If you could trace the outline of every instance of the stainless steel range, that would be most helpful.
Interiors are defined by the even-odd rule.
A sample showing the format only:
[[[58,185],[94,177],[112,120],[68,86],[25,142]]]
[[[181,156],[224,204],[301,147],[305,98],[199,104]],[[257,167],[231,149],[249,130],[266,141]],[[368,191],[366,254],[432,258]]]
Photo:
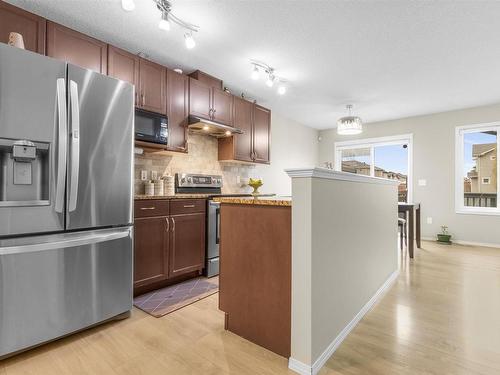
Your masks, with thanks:
[[[213,201],[213,197],[230,197],[251,196],[251,194],[222,194],[223,181],[222,176],[218,175],[184,174],[176,174],[175,179],[175,190],[177,194],[209,194],[207,200],[206,255],[205,276],[212,277],[219,274],[219,250],[220,228],[220,203]]]

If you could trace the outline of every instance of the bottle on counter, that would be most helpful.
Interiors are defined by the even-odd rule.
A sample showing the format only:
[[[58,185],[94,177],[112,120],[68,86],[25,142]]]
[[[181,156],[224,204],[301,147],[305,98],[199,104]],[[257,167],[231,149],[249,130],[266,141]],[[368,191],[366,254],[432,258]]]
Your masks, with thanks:
[[[163,180],[164,188],[164,195],[169,196],[173,196],[175,193],[174,177],[170,175],[163,175],[161,179]]]
[[[154,188],[154,195],[161,196],[165,195],[164,194],[164,185],[163,180],[155,180],[154,182],[153,180]]]
[[[155,187],[153,182],[151,181],[145,181],[144,184],[145,195],[150,196],[154,196],[155,194]]]

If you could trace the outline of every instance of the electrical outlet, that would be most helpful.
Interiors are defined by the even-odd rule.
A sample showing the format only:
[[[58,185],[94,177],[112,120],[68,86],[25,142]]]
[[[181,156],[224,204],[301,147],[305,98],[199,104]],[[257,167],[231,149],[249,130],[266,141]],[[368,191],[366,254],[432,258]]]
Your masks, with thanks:
[[[431,217],[427,217],[426,222],[427,220],[427,224],[432,224],[433,222],[433,218]]]
[[[419,179],[418,182],[418,186],[426,186],[427,184],[427,183],[426,179]]]
[[[141,170],[141,180],[143,181],[147,180],[147,170]]]

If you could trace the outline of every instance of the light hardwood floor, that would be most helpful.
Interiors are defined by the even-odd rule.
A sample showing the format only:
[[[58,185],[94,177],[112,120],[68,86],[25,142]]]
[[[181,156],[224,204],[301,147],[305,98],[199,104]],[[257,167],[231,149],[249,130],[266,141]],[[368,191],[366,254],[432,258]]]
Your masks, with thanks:
[[[352,374],[500,374],[500,249],[457,246],[441,246],[425,241],[411,264],[402,256],[400,277],[394,286],[364,318],[348,337],[322,370],[320,375]],[[147,375],[222,374],[293,374],[287,367],[287,360],[223,330],[223,314],[217,308],[217,294],[208,298],[159,319],[154,318],[138,310],[134,310],[131,318],[122,321],[109,323],[0,362],[0,375],[29,374],[38,375],[93,374]]]

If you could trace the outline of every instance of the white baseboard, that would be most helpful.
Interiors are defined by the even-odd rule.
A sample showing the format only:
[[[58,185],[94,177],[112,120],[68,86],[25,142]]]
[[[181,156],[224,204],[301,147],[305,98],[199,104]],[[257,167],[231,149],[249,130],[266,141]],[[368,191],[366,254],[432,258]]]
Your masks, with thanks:
[[[452,237],[452,242],[456,244],[462,245],[473,246],[483,247],[500,248],[500,244],[496,243],[488,243],[476,242],[460,240],[454,240]],[[425,241],[437,242],[436,241],[436,239],[432,237],[422,237],[421,239]]]
[[[310,366],[291,357],[289,359],[289,369],[290,369],[301,375],[316,375],[341,344],[351,331],[380,298],[384,292],[390,288],[397,278],[399,274],[399,270],[395,270],[384,283],[348,324],[332,342],[328,346],[315,362]]]

